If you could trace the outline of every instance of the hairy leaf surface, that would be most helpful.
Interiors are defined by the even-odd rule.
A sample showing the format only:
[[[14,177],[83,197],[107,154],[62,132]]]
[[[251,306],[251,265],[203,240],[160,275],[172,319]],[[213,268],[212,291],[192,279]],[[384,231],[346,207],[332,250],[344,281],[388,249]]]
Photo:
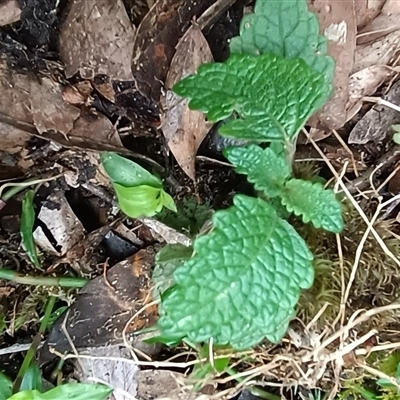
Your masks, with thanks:
[[[234,147],[226,149],[224,153],[228,159],[236,168],[236,172],[248,175],[248,180],[255,185],[256,189],[264,192],[269,197],[274,197],[279,195],[283,187],[284,183],[290,175],[290,169],[285,159],[281,155],[277,155],[270,147],[264,150],[260,147],[256,145],[250,145],[246,147]]]
[[[216,212],[213,217],[214,231],[207,235],[197,238],[194,244],[195,255],[176,270],[174,274],[175,285],[162,294],[161,315],[158,325],[163,336],[179,339],[186,337],[189,341],[198,342],[206,341],[212,337],[215,344],[229,344],[238,349],[247,348],[266,338],[277,343],[285,333],[299,296],[299,289],[310,287],[313,281],[312,255],[303,240],[287,222],[278,217],[273,207],[264,200],[237,194],[234,199],[234,206],[226,210]]]
[[[254,12],[243,17],[240,29],[240,36],[233,38],[230,43],[230,48],[233,53],[250,54],[254,55],[272,53],[288,59],[301,58],[315,71],[321,73],[324,77],[326,87],[330,92],[334,68],[334,60],[327,55],[327,39],[319,34],[319,25],[316,15],[308,11],[307,1],[303,0],[280,1],[272,0],[258,0],[255,5]]]
[[[322,106],[327,97],[323,76],[309,68],[302,59],[288,60],[272,54],[257,56],[234,54],[226,62],[205,64],[200,67],[196,75],[192,75],[177,83],[173,89],[177,94],[190,99],[189,107],[205,112],[211,121],[217,121],[225,119],[236,112],[240,118],[231,120],[218,130],[222,134],[240,139],[249,139],[257,141],[280,141],[293,139],[311,114]]]
[[[322,228],[330,232],[339,233],[343,228],[342,208],[340,202],[336,199],[333,191],[329,189],[324,189],[320,183],[315,183],[298,179],[292,179],[287,182],[281,195],[282,203],[290,212],[294,212],[297,216],[301,216],[305,223],[311,222],[317,228]]]

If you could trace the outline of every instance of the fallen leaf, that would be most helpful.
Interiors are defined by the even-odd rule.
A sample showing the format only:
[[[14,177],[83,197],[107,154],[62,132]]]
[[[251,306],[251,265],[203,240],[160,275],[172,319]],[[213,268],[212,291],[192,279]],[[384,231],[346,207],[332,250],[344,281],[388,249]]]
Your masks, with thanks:
[[[106,384],[115,389],[110,399],[115,400],[128,400],[124,392],[132,395],[136,395],[137,389],[137,375],[139,371],[139,367],[132,363],[127,363],[126,360],[131,358],[129,350],[125,347],[117,346],[105,346],[103,347],[90,347],[80,350],[80,354],[91,356],[88,358],[77,358],[74,363],[76,368],[75,372],[78,374],[80,382],[92,383],[94,379]]]
[[[17,1],[15,0],[6,0],[2,2],[0,2],[0,26],[8,25],[20,20],[21,14],[21,9]]]
[[[17,123],[27,123],[35,126],[38,132],[42,133],[47,130],[51,130],[55,132],[60,132],[65,135],[72,129],[75,121],[80,116],[80,110],[73,106],[64,102],[62,98],[62,86],[47,77],[34,78],[32,74],[26,75],[10,69],[5,60],[0,60],[0,90],[1,94],[0,103],[0,114]],[[1,139],[4,132],[0,132]],[[12,125],[16,126],[14,122]]]
[[[355,0],[355,9],[356,19],[358,31],[360,31],[367,25],[377,17],[381,11],[386,1],[387,0]]]
[[[149,292],[152,284],[150,277],[151,271],[154,265],[154,254],[150,249],[141,250],[131,257],[117,264],[107,271],[106,275],[101,275],[89,282],[80,292],[76,300],[69,309],[68,313],[61,316],[53,325],[40,355],[41,361],[47,361],[53,359],[54,355],[48,351],[50,346],[62,353],[72,350],[69,341],[62,329],[66,317],[65,323],[69,336],[77,349],[110,345],[124,345],[122,333],[126,325],[130,322],[126,329],[127,334],[138,331],[155,323],[158,310],[157,305],[153,305],[147,308],[133,319],[131,319],[144,305],[149,304],[152,300]],[[156,346],[143,344],[143,348],[150,353],[156,350]],[[136,339],[131,344],[135,348]]]
[[[364,144],[370,141],[378,143],[386,139],[391,130],[392,125],[400,123],[400,113],[396,110],[384,105],[377,104],[368,111],[354,127],[350,133],[348,143],[353,144]],[[400,104],[400,81],[397,81],[383,98],[388,101],[397,105]]]
[[[373,42],[360,45],[357,46],[355,53],[355,58],[352,73],[354,73],[368,67],[378,65],[388,65],[392,59],[394,59],[400,48],[400,30],[392,32],[385,36],[380,38]]]
[[[132,69],[139,91],[146,97],[158,104],[160,100],[161,90],[166,79],[170,63],[175,52],[175,48],[181,36],[185,33],[194,17],[198,17],[210,6],[214,3],[214,0],[158,0],[141,22],[138,28],[134,44],[134,51]]]
[[[71,208],[67,200],[62,192],[55,192],[49,196],[43,204],[37,217],[47,228],[55,242],[55,246],[51,243],[41,226],[37,227],[33,234],[36,244],[44,250],[51,253],[59,256],[64,255],[74,246],[84,238],[84,229],[81,223]]]
[[[357,44],[362,44],[372,42],[392,32],[400,29],[400,2],[397,0],[387,0],[382,9],[379,15],[374,19],[369,24],[359,31],[357,38]]]
[[[78,72],[83,79],[93,79],[95,75],[102,74],[108,75],[111,79],[132,80],[131,62],[132,58],[132,44],[135,32],[127,14],[122,0],[94,0],[90,1],[80,0],[71,0],[70,9],[61,28],[59,43],[60,57],[65,65],[65,72],[68,79]]]
[[[165,113],[162,122],[161,128],[171,151],[180,166],[187,175],[193,180],[195,180],[195,159],[197,151],[204,138],[212,126],[206,119],[204,114],[198,111],[190,110],[188,104],[188,100],[182,98],[171,91],[172,86],[179,81],[187,76],[196,72],[199,66],[205,63],[213,61],[213,56],[206,40],[198,26],[192,25],[180,40],[176,48],[176,52],[172,60],[165,84],[167,90],[166,95],[162,100],[164,104]]]
[[[369,96],[375,93],[380,86],[389,79],[393,78],[396,74],[400,73],[400,67],[389,67],[385,65],[373,65],[352,74],[349,83],[349,99],[346,107],[347,111],[347,121],[353,118],[359,110],[363,104],[361,99],[366,96]]]
[[[333,81],[334,92],[329,100],[325,105],[309,122],[313,126],[329,128],[329,130],[338,129],[344,125],[346,121],[346,105],[348,98],[348,92],[349,78],[352,68],[356,43],[356,18],[355,14],[354,1],[346,1],[328,2],[325,0],[316,0],[311,2],[310,11],[316,13],[319,19],[321,32],[328,38],[328,54],[334,58],[336,66]],[[319,123],[314,122],[318,119]]]

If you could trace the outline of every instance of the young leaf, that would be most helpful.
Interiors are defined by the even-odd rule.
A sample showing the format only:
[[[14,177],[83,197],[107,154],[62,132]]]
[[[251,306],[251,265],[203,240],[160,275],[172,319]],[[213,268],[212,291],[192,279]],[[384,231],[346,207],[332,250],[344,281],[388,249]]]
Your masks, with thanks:
[[[156,188],[162,188],[162,184],[161,180],[136,163],[113,152],[103,152],[101,155],[101,161],[103,166],[113,183],[117,183],[126,187],[134,187],[144,185]]]
[[[44,393],[41,393],[36,390],[22,391],[15,394],[7,400],[63,400],[67,399],[82,400],[104,400],[112,393],[113,389],[107,386],[100,384],[67,383],[56,387]]]
[[[275,54],[288,59],[301,58],[315,71],[319,72],[324,76],[326,87],[330,91],[334,68],[334,60],[327,55],[327,39],[319,34],[319,25],[316,15],[308,11],[306,0],[279,1],[271,0],[258,0],[254,8],[254,14],[249,14],[243,17],[240,28],[240,36],[231,39],[230,48],[232,53],[250,54],[255,55],[269,53]]]
[[[8,400],[9,398],[12,394],[12,381],[4,374],[0,371],[0,400]]]
[[[176,211],[174,202],[170,195],[165,192],[162,188],[156,188],[149,186],[143,185],[135,187],[126,187],[114,182],[114,187],[117,197],[120,209],[127,215],[132,218],[137,218],[143,216],[150,217],[161,211],[164,206],[173,211]]]
[[[132,218],[137,218],[143,216],[150,217],[161,211],[164,207],[176,212],[176,206],[171,196],[164,191],[161,180],[134,162],[111,152],[106,152],[101,155],[102,164],[110,178],[116,193],[120,209],[127,215]]]
[[[158,324],[162,335],[172,338],[181,339],[185,337],[191,342],[202,342],[213,338],[215,345],[229,344],[238,349],[248,348],[266,338],[277,343],[285,333],[299,296],[300,288],[310,288],[313,281],[312,255],[303,240],[287,222],[278,217],[272,206],[261,199],[238,195],[234,199],[234,206],[226,210],[216,212],[213,217],[214,229],[210,234],[197,238],[194,244],[195,255],[176,270],[174,276],[176,284],[162,294],[161,315]]]
[[[317,228],[322,228],[330,232],[339,233],[343,228],[342,208],[340,202],[336,199],[333,191],[328,189],[324,189],[320,183],[311,183],[313,182],[297,179],[291,179],[286,183],[281,195],[282,204],[286,206],[287,210],[298,216],[302,216],[302,220],[306,223],[311,222]]]
[[[235,111],[239,114],[240,119],[233,119],[220,128],[219,133],[239,139],[248,139],[258,141],[276,141],[293,140],[310,115],[322,106],[329,94],[324,86],[322,75],[310,69],[302,59],[289,60],[270,54],[259,56],[233,54],[225,63],[219,63],[205,64],[200,67],[196,75],[192,75],[177,83],[173,88],[176,93],[190,99],[190,107],[207,113],[208,119],[212,121],[218,121],[229,117]]]
[[[282,189],[284,183],[290,175],[290,169],[285,159],[281,156],[279,156],[270,148],[263,149],[256,145],[250,145],[246,147],[234,147],[226,149],[224,153],[227,158],[236,168],[236,172],[248,175],[248,180],[255,185],[256,189],[264,192],[269,197],[274,197],[279,195]]]
[[[41,391],[42,389],[42,378],[40,370],[37,365],[34,363],[30,365],[29,365],[22,379],[22,380],[19,391],[32,390],[36,390]]]
[[[41,269],[41,265],[37,253],[37,248],[33,238],[33,228],[35,220],[35,213],[33,205],[34,194],[34,190],[30,190],[25,193],[24,198],[22,202],[22,208],[20,228],[20,232],[22,241],[22,245],[32,263],[37,269]]]

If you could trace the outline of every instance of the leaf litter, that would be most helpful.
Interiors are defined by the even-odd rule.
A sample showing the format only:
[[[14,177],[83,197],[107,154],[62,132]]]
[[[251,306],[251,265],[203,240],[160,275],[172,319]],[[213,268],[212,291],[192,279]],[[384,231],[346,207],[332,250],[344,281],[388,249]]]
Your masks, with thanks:
[[[171,105],[171,87],[182,77],[195,72],[199,64],[213,60],[208,49],[209,29],[199,30],[194,22],[206,10],[217,3],[219,12],[211,24],[216,24],[220,16],[230,16],[230,2],[202,2],[157,0],[124,8],[128,2],[89,2],[73,1],[65,8],[61,5],[43,25],[43,36],[35,30],[35,16],[42,18],[35,3],[28,8],[23,4],[20,16],[16,8],[4,22],[5,13],[0,12],[1,29],[0,88],[3,95],[0,101],[0,169],[2,180],[54,174],[64,175],[40,187],[35,198],[38,211],[34,228],[42,230],[55,250],[39,254],[45,271],[58,276],[71,274],[68,260],[72,261],[74,274],[91,276],[93,288],[86,292],[82,290],[66,318],[72,325],[69,338],[81,353],[93,346],[92,340],[80,342],[83,337],[91,338],[90,323],[101,333],[93,339],[96,346],[109,345],[117,336],[119,346],[127,345],[121,335],[129,318],[152,301],[145,296],[152,291],[147,280],[150,248],[164,241],[190,244],[192,237],[173,230],[167,232],[161,222],[121,218],[110,195],[110,186],[99,167],[97,151],[120,151],[160,174],[162,180],[176,183],[171,193],[177,201],[189,195],[214,202],[213,188],[221,186],[230,172],[222,172],[217,159],[205,162],[195,158],[211,126],[201,113],[189,110],[185,101]],[[345,217],[354,227],[341,236],[342,246],[324,242],[315,246],[328,252],[321,257],[321,264],[333,262],[329,283],[317,281],[323,270],[316,264],[317,283],[315,289],[322,291],[321,303],[312,301],[312,292],[305,292],[298,315],[306,320],[312,314],[306,329],[293,324],[294,333],[300,337],[298,350],[283,344],[277,350],[287,358],[278,362],[274,355],[258,347],[250,354],[255,364],[243,366],[243,378],[270,374],[287,387],[296,384],[309,388],[318,386],[332,391],[330,371],[342,362],[344,353],[355,355],[352,363],[363,369],[364,356],[363,335],[358,341],[348,338],[360,331],[381,336],[395,345],[395,338],[369,329],[377,326],[383,331],[388,323],[398,327],[398,315],[388,303],[393,299],[386,290],[398,277],[395,263],[378,254],[378,245],[398,256],[398,229],[396,201],[396,171],[400,154],[391,139],[400,114],[386,103],[374,105],[364,99],[373,96],[399,106],[398,89],[400,28],[398,24],[398,1],[381,1],[337,2],[328,6],[323,2],[313,2],[311,10],[316,11],[323,34],[328,37],[328,53],[336,61],[334,92],[329,104],[309,121],[312,134],[304,141],[315,145],[314,139],[319,134],[319,148],[325,153],[313,155],[311,159],[324,159],[328,166],[340,169],[343,182],[335,176],[342,191],[351,190],[350,200],[359,205],[360,209],[347,211]],[[18,230],[9,225],[9,217],[19,217],[23,193],[8,202],[0,213],[0,258],[5,264],[14,265],[16,257],[22,272],[32,272],[26,259],[18,254]],[[343,320],[334,333],[317,336],[327,324],[335,322],[342,277],[354,291]],[[370,237],[363,243],[358,235],[368,231],[364,221],[374,217],[376,203],[386,218],[373,224],[372,232],[382,239],[377,243]],[[237,393],[231,377],[221,376],[203,381],[218,387],[219,396]],[[59,319],[50,335],[61,352],[70,344]],[[21,309],[20,295],[28,303],[31,295],[17,286],[17,291],[4,291],[17,312]],[[147,324],[145,315],[156,318],[157,309],[151,305],[133,319],[132,332]],[[135,288],[136,299],[115,300],[115,287],[121,283],[128,292]],[[367,166],[358,178],[349,167],[349,152]],[[62,199],[47,217],[51,227],[43,225],[42,217],[52,196]],[[240,181],[234,181],[220,202],[229,204],[231,191],[238,191]],[[112,266],[105,265],[109,249],[118,247],[121,259],[113,254]],[[48,34],[59,27],[59,52]],[[141,131],[142,137],[129,140],[122,132]],[[301,145],[297,154],[299,168],[305,163]],[[296,363],[309,370],[307,378],[295,368]],[[187,380],[184,376],[173,378],[167,374],[167,382]],[[341,350],[328,344],[336,339],[341,340]],[[84,323],[76,324],[75,313],[80,314]],[[183,346],[178,351],[193,354],[190,348]],[[15,2],[7,1],[0,6],[15,7]],[[65,218],[54,217],[54,211],[65,213]],[[334,128],[343,142],[330,135]],[[27,40],[26,31],[33,32],[32,41]],[[308,153],[318,152],[308,143]],[[351,272],[357,277],[351,286]],[[67,298],[73,294],[66,292],[60,297]],[[239,32],[220,39],[228,40]],[[355,316],[361,308],[368,311]],[[344,365],[346,372],[354,367]],[[153,366],[160,361],[147,361]],[[367,286],[372,278],[375,286]],[[310,362],[321,357],[317,364]]]

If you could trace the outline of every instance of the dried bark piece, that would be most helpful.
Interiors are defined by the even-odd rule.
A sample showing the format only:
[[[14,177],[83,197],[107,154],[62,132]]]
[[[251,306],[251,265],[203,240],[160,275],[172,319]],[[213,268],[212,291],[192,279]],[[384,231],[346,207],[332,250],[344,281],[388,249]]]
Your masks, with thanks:
[[[335,59],[336,65],[333,81],[334,92],[328,103],[309,121],[314,126],[321,126],[330,129],[338,129],[343,126],[346,121],[346,105],[348,97],[348,92],[349,78],[353,63],[356,44],[356,21],[354,1],[340,1],[334,2],[323,0],[316,0],[311,3],[310,10],[317,14],[320,24],[320,28],[323,33],[328,39],[328,53]]]
[[[212,124],[206,121],[205,115],[201,112],[189,109],[187,100],[180,97],[168,90],[163,100],[165,112],[161,127],[170,149],[178,163],[186,174],[193,180],[195,180],[195,159],[197,151],[201,143],[211,128]],[[173,85],[185,77],[196,72],[199,66],[207,62],[213,61],[213,57],[207,42],[198,26],[191,26],[178,43],[165,84],[166,89],[171,89]]]
[[[102,74],[109,75],[111,79],[132,80],[131,64],[132,56],[132,43],[134,39],[135,30],[128,17],[122,0],[72,0],[68,14],[61,28],[60,37],[60,58],[65,63],[67,79],[79,71],[81,76],[85,79],[92,79],[95,75]]]

